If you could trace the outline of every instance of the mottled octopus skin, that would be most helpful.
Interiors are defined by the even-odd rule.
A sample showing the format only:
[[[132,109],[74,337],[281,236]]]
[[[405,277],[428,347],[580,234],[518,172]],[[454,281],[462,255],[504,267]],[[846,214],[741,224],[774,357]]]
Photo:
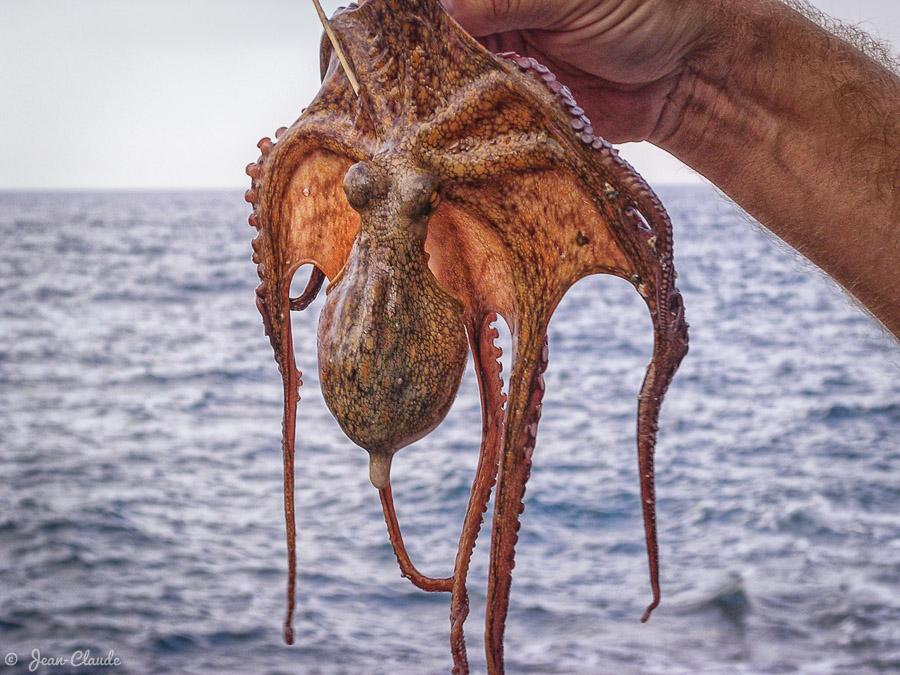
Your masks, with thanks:
[[[320,316],[318,334],[320,379],[326,403],[349,438],[370,452],[370,478],[379,490],[388,486],[390,462],[394,452],[427,434],[443,420],[455,397],[465,367],[468,350],[465,329],[460,319],[463,309],[461,302],[443,289],[429,269],[424,248],[428,219],[440,200],[436,184],[413,167],[404,167],[403,157],[389,154],[352,166],[344,180],[349,202],[361,213],[360,234],[342,271],[329,287],[327,300]]]
[[[654,323],[654,350],[638,400],[637,440],[642,506],[653,599],[642,620],[660,602],[653,460],[661,399],[687,349],[687,328],[673,264],[671,223],[655,194],[610,145],[598,137],[566,87],[534,59],[488,53],[445,14],[437,0],[370,0],[336,13],[331,24],[361,85],[357,98],[327,43],[322,46],[323,87],[294,125],[260,141],[261,157],[246,169],[253,183],[245,198],[254,206],[249,221],[260,233],[253,243],[260,281],[257,301],[284,383],[283,443],[289,575],[285,639],[290,643],[295,571],[293,496],[294,441],[300,376],[292,350],[290,311],[306,308],[326,277],[332,281],[319,326],[321,380],[326,400],[345,431],[373,457],[370,475],[379,490],[389,532],[403,575],[425,590],[451,592],[451,650],[456,674],[469,672],[463,628],[468,612],[466,581],[472,551],[492,489],[497,486],[492,528],[485,639],[488,673],[503,673],[503,638],[523,496],[532,465],[548,356],[546,330],[555,307],[573,282],[593,273],[613,274],[630,281],[645,300]],[[392,453],[439,424],[456,391],[465,354],[463,335],[473,356],[482,398],[482,445],[452,576],[432,579],[416,571],[405,551],[392,500],[387,468]],[[499,314],[507,321],[513,338],[512,373],[504,395],[493,325]],[[315,266],[306,290],[299,299],[288,296],[293,273],[306,262]]]

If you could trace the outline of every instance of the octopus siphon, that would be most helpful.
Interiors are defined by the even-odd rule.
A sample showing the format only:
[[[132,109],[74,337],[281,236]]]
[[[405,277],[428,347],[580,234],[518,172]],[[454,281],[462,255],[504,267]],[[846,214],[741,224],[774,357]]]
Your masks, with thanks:
[[[644,621],[660,601],[653,462],[660,403],[689,345],[682,300],[675,284],[671,222],[656,195],[610,145],[598,136],[566,86],[537,61],[510,53],[493,55],[461,29],[436,0],[370,0],[337,11],[329,23],[335,41],[321,41],[322,89],[295,123],[260,142],[261,157],[246,168],[253,182],[245,197],[254,206],[249,221],[259,232],[252,245],[260,279],[256,300],[283,380],[284,497],[289,564],[286,641],[291,644],[296,562],[293,493],[295,426],[301,379],[294,360],[290,313],[307,308],[327,277],[330,282],[318,326],[319,375],[326,403],[346,435],[370,454],[370,481],[378,489],[390,537],[403,575],[425,591],[450,593],[450,643],[455,673],[469,672],[463,627],[468,614],[467,574],[474,545],[492,492],[496,489],[491,537],[485,639],[488,673],[503,673],[503,641],[523,496],[531,471],[548,357],[547,328],[555,308],[571,284],[588,275],[605,272],[628,280],[648,304],[654,331],[653,354],[637,401],[638,468],[652,596]],[[432,431],[443,420],[455,397],[470,351],[477,374],[483,413],[481,447],[452,576],[436,579],[419,573],[405,551],[391,496],[390,469],[394,453]],[[511,374],[504,394],[494,323],[500,315],[508,323],[512,341]],[[299,266],[312,263],[313,271],[303,294],[290,298],[291,279]]]

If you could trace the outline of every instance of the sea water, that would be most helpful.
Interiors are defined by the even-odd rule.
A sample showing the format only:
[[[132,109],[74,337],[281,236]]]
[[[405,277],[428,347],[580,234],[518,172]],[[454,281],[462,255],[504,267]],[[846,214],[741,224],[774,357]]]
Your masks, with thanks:
[[[294,319],[297,361],[304,374],[297,433],[298,586],[295,646],[282,644],[286,565],[281,472],[281,382],[256,308],[246,205],[238,193],[0,193],[0,624],[0,672],[64,673],[443,673],[451,668],[447,594],[425,594],[400,577],[362,451],[344,437],[323,404],[317,380],[315,330],[322,299]],[[637,393],[653,347],[650,317],[639,295],[621,279],[591,276],[572,287],[553,318],[543,412],[517,552],[505,644],[508,673],[874,673],[900,670],[900,377],[898,347],[831,282],[705,187],[662,190],[674,222],[676,260],[692,343],[664,403],[656,456],[663,601],[647,625],[638,621],[650,598],[634,441]],[[410,554],[421,571],[438,577],[450,574],[478,450],[481,410],[471,367],[453,409],[438,431],[396,456],[393,474],[394,495]],[[468,581],[472,607],[466,633],[473,672],[483,672],[482,640],[489,535],[485,527]]]

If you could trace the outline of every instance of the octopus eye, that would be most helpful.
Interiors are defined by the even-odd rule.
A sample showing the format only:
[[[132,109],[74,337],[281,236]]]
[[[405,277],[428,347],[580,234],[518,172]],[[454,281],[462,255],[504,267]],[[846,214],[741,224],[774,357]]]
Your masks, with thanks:
[[[372,179],[365,165],[362,161],[350,167],[343,181],[343,187],[349,203],[354,209],[359,210],[364,209],[369,203],[371,196]]]
[[[416,201],[412,215],[418,218],[427,217],[431,215],[440,201],[440,191],[435,187],[429,186],[430,189],[424,190]]]
[[[401,198],[404,204],[403,210],[406,216],[414,220],[419,220],[429,217],[440,202],[440,185],[429,176],[419,175],[401,185]]]

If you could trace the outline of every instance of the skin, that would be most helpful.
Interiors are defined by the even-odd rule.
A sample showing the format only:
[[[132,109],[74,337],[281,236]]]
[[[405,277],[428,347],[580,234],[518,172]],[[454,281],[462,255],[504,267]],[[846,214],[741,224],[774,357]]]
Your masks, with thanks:
[[[468,347],[464,325],[460,321],[463,305],[443,289],[430,271],[424,247],[428,220],[441,200],[436,182],[409,165],[403,154],[388,155],[352,166],[344,178],[344,188],[349,202],[361,215],[360,235],[343,270],[328,288],[328,297],[319,320],[318,336],[321,385],[326,402],[347,436],[370,453],[370,480],[377,489],[388,488],[390,463],[394,452],[429,433],[442,421],[455,398],[466,363]]]
[[[329,48],[322,51],[326,70],[321,92],[293,125],[260,142],[261,158],[246,168],[253,182],[245,197],[254,207],[248,222],[259,231],[252,245],[260,281],[257,302],[284,381],[285,507],[290,570],[285,638],[290,643],[294,588],[293,469],[299,374],[293,358],[290,311],[306,308],[326,275],[332,282],[319,325],[320,377],[326,402],[348,435],[371,454],[371,480],[379,491],[390,535],[403,575],[425,590],[450,592],[451,648],[456,674],[469,672],[463,626],[468,613],[467,572],[487,503],[496,484],[487,595],[485,646],[489,674],[503,673],[503,641],[525,487],[531,472],[548,359],[547,329],[556,306],[571,285],[589,274],[612,274],[627,280],[647,303],[654,329],[653,355],[638,398],[637,427],[638,470],[653,597],[644,621],[660,599],[653,462],[658,416],[664,395],[687,348],[687,326],[674,268],[671,222],[651,189],[594,129],[567,87],[533,58],[493,56],[459,28],[434,0],[370,0],[359,7],[338,12],[330,22],[361,85],[357,97]],[[483,414],[482,446],[451,578],[429,578],[417,572],[406,554],[392,501],[388,470],[393,453],[439,423],[456,391],[467,350],[471,351],[481,390]],[[500,315],[509,324],[513,348],[508,389],[503,394],[494,323]],[[317,268],[300,298],[288,297],[293,273],[306,262]]]
[[[492,50],[513,50],[536,57],[565,79],[601,134],[611,142],[647,140],[674,155],[714,183],[758,221],[832,276],[895,335],[900,338],[900,246],[896,246],[900,206],[900,79],[895,72],[782,3],[771,0],[735,0],[719,3],[697,0],[454,0],[445,3],[458,21]]]

